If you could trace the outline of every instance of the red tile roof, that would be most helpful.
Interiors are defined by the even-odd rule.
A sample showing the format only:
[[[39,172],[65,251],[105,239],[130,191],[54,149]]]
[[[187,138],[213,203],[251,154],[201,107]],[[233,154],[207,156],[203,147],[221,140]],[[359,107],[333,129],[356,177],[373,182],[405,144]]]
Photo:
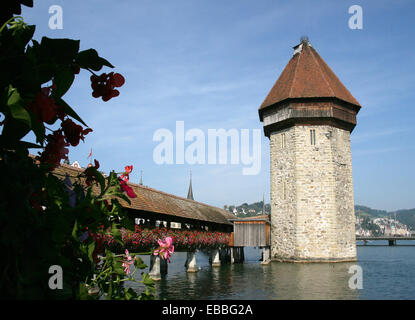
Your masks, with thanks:
[[[307,41],[303,41],[300,45],[296,47],[298,52],[292,57],[258,110],[260,110],[291,98],[337,98],[360,107],[359,102],[355,99],[313,47]]]

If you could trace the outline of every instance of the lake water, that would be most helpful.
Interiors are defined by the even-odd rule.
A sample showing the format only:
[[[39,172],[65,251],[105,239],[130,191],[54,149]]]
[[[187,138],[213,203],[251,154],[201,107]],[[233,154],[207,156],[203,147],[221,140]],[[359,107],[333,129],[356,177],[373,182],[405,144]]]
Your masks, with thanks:
[[[268,265],[262,266],[259,262],[261,250],[253,248],[245,248],[245,262],[241,264],[225,264],[218,268],[213,268],[209,265],[208,256],[200,252],[197,253],[197,263],[200,268],[198,273],[186,273],[184,266],[186,258],[186,253],[178,252],[174,254],[168,267],[168,274],[160,281],[156,283],[157,299],[210,300],[239,299],[248,300],[297,299],[415,299],[415,246],[415,242],[407,241],[398,242],[407,245],[387,246],[387,242],[377,241],[365,246],[357,246],[358,263],[314,263],[310,264],[273,262]],[[348,283],[352,274],[348,273],[350,266],[358,264],[363,269],[363,289],[355,290],[350,289]],[[149,266],[149,257],[144,255],[143,259]]]

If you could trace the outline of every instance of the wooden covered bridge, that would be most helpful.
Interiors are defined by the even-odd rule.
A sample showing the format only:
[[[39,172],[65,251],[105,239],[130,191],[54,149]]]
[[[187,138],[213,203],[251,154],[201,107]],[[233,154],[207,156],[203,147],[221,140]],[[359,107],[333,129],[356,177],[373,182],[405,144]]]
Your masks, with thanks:
[[[148,227],[155,227],[164,226],[168,228],[178,228],[196,230],[216,231],[232,233],[233,229],[233,224],[230,220],[236,218],[233,214],[226,210],[212,206],[199,202],[163,192],[146,186],[129,182],[128,184],[134,191],[137,197],[130,199],[131,205],[123,200],[119,201],[127,211],[129,216],[138,224]],[[53,174],[64,179],[66,177],[73,178],[83,172],[84,168],[79,168],[66,164],[62,164],[54,170]]]
[[[243,247],[247,246],[260,247],[264,248],[264,262],[268,263],[269,251],[269,234],[270,224],[268,216],[259,216],[252,218],[238,219],[229,211],[193,200],[191,181],[187,198],[181,197],[163,192],[140,184],[128,183],[138,197],[130,199],[130,204],[122,200],[120,202],[137,225],[150,229],[163,226],[169,229],[195,230],[230,233],[230,240],[226,248],[219,250],[210,250],[212,266],[220,266],[221,261],[240,262],[244,261]],[[63,179],[67,177],[71,179],[82,173],[84,169],[67,164],[62,164],[54,170],[53,174]],[[151,256],[150,275],[155,279],[159,279],[163,269],[167,271],[167,265],[163,265],[164,261],[160,261],[159,257]],[[198,269],[196,261],[196,255],[194,251],[188,250],[187,254],[186,271],[195,273]]]

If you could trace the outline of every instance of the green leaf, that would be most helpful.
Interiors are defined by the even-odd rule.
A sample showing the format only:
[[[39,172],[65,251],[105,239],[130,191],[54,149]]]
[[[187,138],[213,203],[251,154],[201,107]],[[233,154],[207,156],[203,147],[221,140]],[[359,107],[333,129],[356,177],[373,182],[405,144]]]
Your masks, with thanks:
[[[56,62],[56,63],[61,64],[68,65],[72,63],[78,54],[80,40],[64,39],[54,39],[43,37],[40,44],[43,54]]]
[[[137,299],[137,294],[132,288],[128,288],[128,290],[124,288],[125,298],[126,300],[130,300]]]
[[[119,186],[119,181],[117,175],[113,169],[110,173],[110,175],[108,177],[108,182],[110,186],[114,186],[115,185]]]
[[[11,114],[11,115],[14,119],[19,120],[23,122],[30,127],[31,127],[31,118],[29,113],[24,107],[24,101],[21,97],[18,91],[10,85],[9,87],[7,105]]]
[[[74,75],[70,67],[64,67],[60,68],[54,78],[54,84],[56,85],[56,89],[52,91],[54,99],[55,98],[60,98],[68,91],[72,84],[74,80]]]
[[[87,300],[89,298],[88,293],[88,289],[84,283],[80,283],[79,285],[79,289],[78,298],[81,300]]]
[[[88,256],[91,262],[93,262],[93,257],[92,255],[94,251],[95,247],[95,242],[91,242],[88,246]]]
[[[19,141],[19,146],[25,148],[29,149],[30,148],[44,148],[40,145],[39,145],[29,142],[23,141]]]
[[[95,176],[97,180],[100,185],[101,190],[101,194],[104,191],[105,187],[105,179],[103,175],[94,167],[89,167],[92,168],[94,172],[95,170]]]
[[[96,50],[92,49],[87,49],[89,50],[80,51],[76,59],[76,63],[80,65],[81,68],[87,69],[91,69],[95,71],[99,71],[103,66],[107,66],[111,68],[115,67],[105,59],[100,57],[99,56]]]
[[[16,150],[19,149],[25,149],[38,148],[42,148],[42,146],[31,143],[30,142],[22,141],[17,140],[13,141],[9,139],[3,135],[0,135],[0,145],[4,148]]]
[[[88,126],[79,116],[62,98],[58,97],[59,98],[55,98],[55,100],[56,104],[57,104],[64,108],[65,113],[67,114],[81,123],[85,126],[88,127]]]
[[[122,266],[122,261],[116,260],[114,260],[113,267],[113,269],[114,273],[122,277],[125,277],[126,275],[126,274]]]
[[[111,235],[113,236],[116,241],[122,244],[122,237],[120,229],[118,229],[118,225],[114,222],[112,225],[111,230]]]
[[[75,220],[75,222],[72,232],[72,237],[77,241],[79,240],[77,235],[78,227],[77,220]]]
[[[47,63],[37,63],[37,64],[33,66],[34,79],[36,83],[37,84],[42,84],[47,82],[51,80],[56,72],[56,64],[50,63],[51,62]],[[30,72],[29,70],[26,72]]]
[[[3,126],[2,134],[3,140],[4,145],[8,145],[10,146],[18,144],[18,141],[23,138],[26,134],[30,132],[30,128],[24,122],[13,119],[15,118],[10,117],[7,121]]]
[[[35,25],[26,25],[22,27],[14,30],[13,32],[13,36],[15,41],[19,46],[19,47],[24,48],[31,39],[32,38],[35,31]]]
[[[107,196],[115,196],[120,198],[127,202],[129,204],[131,204],[131,202],[128,197],[128,196],[121,192],[120,191],[120,187],[118,186],[112,186],[108,188],[105,194]]]
[[[139,269],[143,269],[147,268],[147,266],[140,257],[136,256],[136,260],[134,262],[135,267]]]
[[[114,255],[111,251],[106,248],[105,249],[105,257],[108,259],[106,260],[111,259],[115,256]]]
[[[105,187],[105,179],[103,175],[94,167],[90,167],[86,169],[84,173],[87,174],[87,173],[93,175],[96,179],[100,185],[101,190],[101,194],[104,191]]]
[[[34,133],[36,137],[36,142],[41,144],[42,145],[43,145],[45,138],[46,134],[45,133],[45,128],[42,122],[37,121],[34,114],[32,113],[30,113],[32,126],[31,128]]]
[[[142,282],[144,285],[152,287],[155,284],[153,279],[146,273],[142,273]]]

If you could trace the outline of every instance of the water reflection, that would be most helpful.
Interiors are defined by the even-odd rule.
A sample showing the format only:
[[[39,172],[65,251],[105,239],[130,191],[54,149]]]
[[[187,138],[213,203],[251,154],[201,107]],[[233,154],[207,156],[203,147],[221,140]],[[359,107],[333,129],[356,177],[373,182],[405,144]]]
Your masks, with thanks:
[[[354,263],[333,263],[329,264],[325,263],[309,264],[272,263],[269,270],[264,272],[265,291],[269,292],[268,299],[359,299],[357,290],[351,290],[347,284],[351,276],[348,272],[349,268]]]
[[[358,263],[313,264],[274,263],[264,266],[259,264],[260,250],[245,248],[245,263],[232,265],[228,264],[217,268],[212,268],[209,264],[208,256],[202,253],[197,253],[197,263],[200,268],[198,273],[186,273],[184,265],[186,258],[186,253],[178,252],[174,254],[168,267],[168,274],[156,283],[157,299],[241,299],[248,300],[261,299],[265,300],[272,299],[415,299],[415,250],[413,246],[406,245],[393,247],[375,245],[375,246],[358,246]],[[356,264],[363,268],[363,290],[350,290],[347,283],[352,275],[348,273],[349,267]],[[140,284],[132,283],[125,284],[134,288],[141,293],[144,287]],[[149,256],[143,256],[144,262],[149,266]],[[136,279],[141,279],[139,270]]]
[[[157,299],[246,299],[250,300],[259,299],[359,299],[358,291],[349,289],[348,282],[351,276],[348,272],[349,267],[355,263],[338,263],[332,264],[320,263],[314,264],[273,263],[263,266],[259,264],[260,250],[247,249],[245,253],[246,261],[242,264],[228,264],[213,268],[209,264],[208,257],[202,253],[197,254],[197,263],[200,268],[198,273],[186,273],[184,265],[187,254],[179,252],[175,254],[169,267],[169,274],[156,284]],[[138,289],[137,285],[132,286]]]

